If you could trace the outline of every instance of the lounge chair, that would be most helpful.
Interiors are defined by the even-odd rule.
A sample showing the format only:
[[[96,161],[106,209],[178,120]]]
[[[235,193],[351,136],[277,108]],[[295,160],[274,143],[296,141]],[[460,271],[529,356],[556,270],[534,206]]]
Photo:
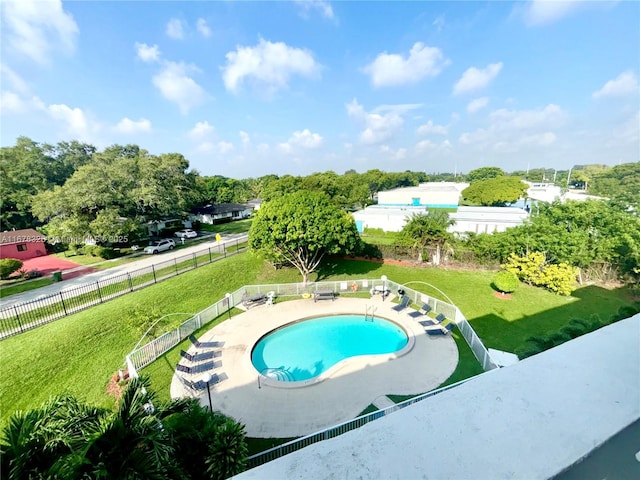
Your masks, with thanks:
[[[408,313],[409,316],[413,318],[418,318],[423,316],[427,314],[431,309],[431,307],[427,304],[423,304],[423,306],[417,311],[413,311]]]
[[[184,379],[184,384],[188,387],[195,391],[199,391],[204,389],[207,387],[207,383],[202,380],[198,380],[196,383],[187,379]],[[217,374],[213,374],[209,383],[210,386],[218,383],[222,380]]]
[[[201,342],[192,334],[191,334],[187,337],[196,348],[212,348],[221,347],[223,344],[223,342]]]
[[[407,308],[410,301],[410,298],[407,296],[403,296],[402,299],[401,303],[392,307],[392,309],[398,312],[399,312]]]
[[[221,352],[207,351],[200,353],[190,354],[184,350],[180,350],[181,357],[191,362],[198,362],[203,360],[212,359],[217,356],[221,356]]]
[[[438,325],[439,328],[430,329],[426,329],[426,333],[429,335],[446,335],[450,333],[455,327],[455,323],[448,321],[446,322],[442,322],[444,323]]]
[[[195,347],[199,348],[202,346],[201,344],[193,334],[189,334],[191,335],[188,335],[188,338]]]
[[[442,321],[446,320],[446,316],[442,313],[441,313],[437,315],[435,320],[439,323],[444,322]]]
[[[177,371],[189,374],[195,373],[194,372],[192,368],[181,364],[177,364],[176,369]]]

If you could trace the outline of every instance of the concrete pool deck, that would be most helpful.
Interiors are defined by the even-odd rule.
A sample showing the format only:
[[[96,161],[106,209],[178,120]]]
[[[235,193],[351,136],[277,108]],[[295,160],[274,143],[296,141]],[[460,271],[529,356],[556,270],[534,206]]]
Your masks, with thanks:
[[[331,301],[294,300],[255,307],[216,326],[201,336],[200,340],[222,342],[220,359],[223,364],[211,373],[223,374],[224,380],[210,388],[213,408],[245,424],[248,436],[266,438],[303,436],[353,418],[379,397],[388,394],[406,395],[423,393],[436,388],[452,374],[458,364],[458,351],[452,336],[427,336],[422,326],[404,312],[396,312],[391,309],[395,304],[388,299],[383,302],[379,295],[369,299],[341,298]],[[293,321],[309,317],[339,314],[365,314],[367,307],[375,309],[375,315],[398,323],[416,339],[413,348],[407,353],[398,357],[392,354],[353,357],[342,362],[330,372],[329,378],[315,384],[298,388],[283,388],[267,385],[258,386],[258,373],[251,363],[251,351],[255,343],[267,332]],[[170,388],[172,398],[192,396],[175,374]],[[206,388],[199,396],[201,404],[209,406]],[[201,373],[188,376],[193,382],[202,379]]]

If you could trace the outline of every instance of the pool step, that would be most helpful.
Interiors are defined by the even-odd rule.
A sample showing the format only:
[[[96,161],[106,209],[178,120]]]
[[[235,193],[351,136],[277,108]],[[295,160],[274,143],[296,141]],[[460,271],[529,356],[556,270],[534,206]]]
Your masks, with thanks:
[[[395,403],[385,395],[384,395],[377,398],[373,401],[373,405],[375,405],[378,409],[382,409],[395,405]]]

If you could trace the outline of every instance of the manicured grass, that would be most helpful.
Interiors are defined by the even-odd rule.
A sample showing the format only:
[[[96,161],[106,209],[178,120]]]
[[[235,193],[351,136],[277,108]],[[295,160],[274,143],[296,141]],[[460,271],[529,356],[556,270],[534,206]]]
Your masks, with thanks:
[[[240,220],[217,224],[212,225],[204,223],[200,225],[200,230],[203,231],[218,233],[243,233],[248,232],[252,222],[252,219],[243,219],[245,220]]]
[[[125,357],[152,323],[165,314],[179,312],[198,312],[223,297],[225,293],[247,284],[292,283],[302,280],[297,270],[288,268],[275,269],[249,254],[245,253],[193,270],[161,283],[121,297],[0,342],[0,369],[4,377],[0,383],[1,425],[15,410],[35,408],[51,395],[67,391],[97,405],[108,406],[113,402],[104,391],[111,374],[122,368]],[[529,336],[550,333],[564,326],[573,318],[588,318],[594,314],[609,319],[621,306],[633,304],[625,296],[626,290],[609,290],[592,286],[577,290],[572,298],[559,297],[540,289],[521,286],[509,301],[496,298],[490,286],[494,272],[450,271],[432,268],[411,268],[343,259],[327,259],[317,274],[318,280],[344,280],[380,278],[382,274],[397,282],[421,281],[430,283],[445,291],[460,308],[488,347],[512,351],[524,343]],[[178,347],[143,371],[151,376],[153,388],[161,397],[168,398],[168,387],[177,359]],[[462,362],[448,383],[478,370]],[[423,284],[410,284],[413,288],[435,296],[434,290]],[[467,356],[461,347],[461,359]],[[178,323],[184,319],[176,317]]]
[[[284,438],[257,438],[247,437],[246,439],[247,443],[249,456],[261,452],[290,441],[298,437]]]
[[[74,255],[69,252],[53,253],[52,255],[58,258],[64,259],[81,265],[92,265],[96,263],[102,262],[106,261],[103,258],[89,255],[80,254]]]
[[[35,289],[52,284],[54,280],[50,277],[45,277],[26,281],[22,281],[11,284],[5,285],[0,286],[0,298],[3,298],[12,295]]]

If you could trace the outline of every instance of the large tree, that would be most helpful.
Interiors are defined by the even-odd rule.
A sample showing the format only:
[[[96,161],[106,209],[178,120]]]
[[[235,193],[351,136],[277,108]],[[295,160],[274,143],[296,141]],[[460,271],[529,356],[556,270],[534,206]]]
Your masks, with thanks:
[[[454,224],[454,221],[450,219],[448,213],[440,210],[431,210],[425,214],[416,214],[408,218],[399,236],[401,242],[414,248],[418,251],[418,262],[422,262],[423,252],[428,247],[435,247],[430,259],[435,265],[439,264],[443,247],[452,240],[452,234],[447,231],[448,227]]]
[[[501,168],[497,167],[482,167],[477,169],[476,169],[469,172],[466,177],[469,182],[473,183],[477,181],[504,176],[505,172]]]
[[[528,186],[517,177],[503,176],[482,180],[478,180],[462,191],[462,195],[465,201],[486,206],[504,206],[509,203],[514,203],[525,195],[527,190]]]
[[[334,205],[327,195],[302,190],[264,203],[258,211],[249,232],[249,245],[253,251],[274,262],[291,264],[299,270],[303,278],[303,282],[307,283],[309,274],[315,271],[326,254],[351,253],[357,250],[361,244],[353,217]]]

